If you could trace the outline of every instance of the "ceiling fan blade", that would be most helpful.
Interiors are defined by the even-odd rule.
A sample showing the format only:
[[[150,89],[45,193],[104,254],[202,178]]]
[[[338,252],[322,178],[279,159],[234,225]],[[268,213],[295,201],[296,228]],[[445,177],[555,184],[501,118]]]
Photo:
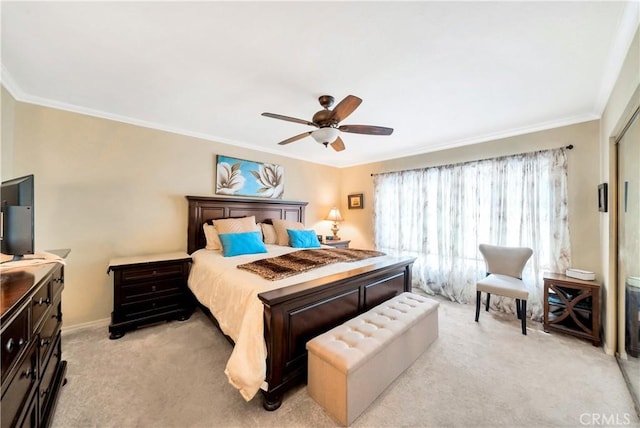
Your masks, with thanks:
[[[311,126],[318,127],[318,125],[312,122],[305,120],[282,115],[265,112],[261,114],[263,116],[278,119],[293,122]]]
[[[280,145],[284,145],[297,141],[310,135],[314,131],[308,131],[290,138],[289,138],[278,143]]]
[[[332,143],[331,142],[331,147],[336,151],[338,152],[344,150],[345,150],[345,146],[341,138],[340,137],[336,137],[338,138]]]
[[[391,135],[393,132],[393,128],[382,127],[378,126],[362,125],[343,125],[338,128],[342,132],[362,134],[377,135]]]
[[[340,122],[350,115],[362,102],[362,99],[352,95],[349,95],[339,102],[332,111],[331,118],[333,120],[336,122]]]

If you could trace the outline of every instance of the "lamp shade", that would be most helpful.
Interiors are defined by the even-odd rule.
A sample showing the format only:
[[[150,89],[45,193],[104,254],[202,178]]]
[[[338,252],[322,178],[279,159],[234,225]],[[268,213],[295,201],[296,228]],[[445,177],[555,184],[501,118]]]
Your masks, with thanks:
[[[343,221],[343,219],[339,210],[337,207],[333,207],[330,211],[326,218],[326,220],[328,220],[336,222]]]
[[[324,127],[316,130],[312,131],[311,135],[318,143],[325,144],[332,143],[336,140],[338,136],[340,131],[336,128],[330,127]]]

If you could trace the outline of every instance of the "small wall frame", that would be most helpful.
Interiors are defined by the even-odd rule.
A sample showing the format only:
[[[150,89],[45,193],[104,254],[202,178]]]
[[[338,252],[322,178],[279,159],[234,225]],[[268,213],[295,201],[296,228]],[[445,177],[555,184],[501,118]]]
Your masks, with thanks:
[[[348,209],[363,209],[364,207],[364,197],[363,193],[359,193],[355,194],[349,194],[348,197]]]
[[[608,187],[607,183],[603,183],[598,185],[598,210],[601,212],[608,212],[607,197],[608,199]]]

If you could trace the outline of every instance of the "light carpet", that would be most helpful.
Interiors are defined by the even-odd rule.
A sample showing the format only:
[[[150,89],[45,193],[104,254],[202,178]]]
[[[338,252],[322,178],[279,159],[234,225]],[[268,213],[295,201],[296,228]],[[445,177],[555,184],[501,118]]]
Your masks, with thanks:
[[[475,307],[439,300],[439,337],[413,365],[392,383],[351,426],[358,427],[566,427],[619,425],[640,427],[631,398],[615,359],[587,342],[567,335],[543,333],[539,323],[528,321],[528,336],[521,335],[519,322],[514,315],[482,311],[479,323],[474,322]],[[307,394],[304,384],[286,394],[282,407],[273,413],[263,410],[260,394],[247,403],[226,380],[224,368],[232,346],[201,312],[197,311],[188,321],[163,323],[129,332],[119,340],[109,340],[106,327],[94,327],[63,334],[63,357],[68,361],[67,384],[63,387],[52,427],[330,427],[338,425]]]

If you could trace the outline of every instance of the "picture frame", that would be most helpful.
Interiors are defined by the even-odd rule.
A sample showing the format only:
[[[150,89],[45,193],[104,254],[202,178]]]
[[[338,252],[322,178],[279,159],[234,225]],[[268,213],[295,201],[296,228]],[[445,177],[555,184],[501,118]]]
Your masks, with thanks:
[[[364,194],[362,193],[358,193],[354,194],[349,194],[348,197],[348,209],[363,209],[364,207]]]
[[[217,155],[216,163],[215,194],[234,196],[245,196],[276,199],[282,199],[284,191],[284,168],[279,165],[252,161],[221,155]]]
[[[598,210],[601,212],[608,212],[607,197],[608,199],[608,187],[607,183],[603,183],[598,185]]]

